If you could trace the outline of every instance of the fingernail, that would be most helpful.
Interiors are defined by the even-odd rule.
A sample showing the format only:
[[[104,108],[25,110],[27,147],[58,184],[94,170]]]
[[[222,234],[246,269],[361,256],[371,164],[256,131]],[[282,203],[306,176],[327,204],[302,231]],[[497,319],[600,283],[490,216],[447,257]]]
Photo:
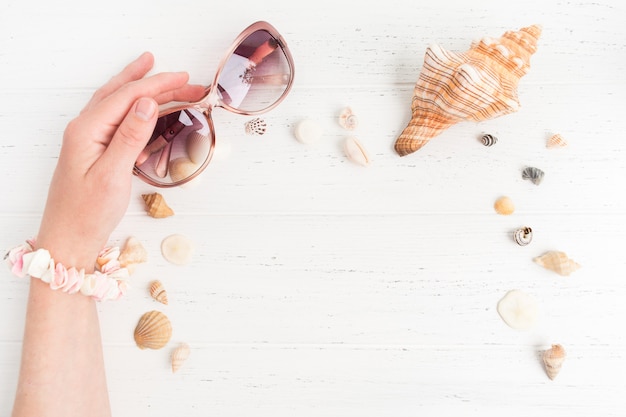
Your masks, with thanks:
[[[141,119],[145,121],[150,120],[153,116],[156,110],[156,104],[153,99],[145,98],[141,98],[137,103],[135,110],[135,114]]]

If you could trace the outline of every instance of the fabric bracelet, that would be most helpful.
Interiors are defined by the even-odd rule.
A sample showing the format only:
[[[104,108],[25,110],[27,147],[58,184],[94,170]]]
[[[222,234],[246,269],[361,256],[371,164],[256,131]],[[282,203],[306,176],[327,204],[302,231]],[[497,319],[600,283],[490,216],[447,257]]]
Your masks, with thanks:
[[[7,262],[12,273],[19,277],[31,276],[49,284],[50,288],[71,294],[79,292],[98,301],[117,300],[127,292],[127,279],[130,275],[128,269],[120,266],[119,259],[120,251],[118,247],[105,248],[98,255],[95,272],[91,274],[85,274],[84,269],[77,270],[74,266],[68,269],[60,263],[55,263],[49,251],[45,249],[34,250],[35,240],[31,239],[25,243],[10,250],[4,257]]]

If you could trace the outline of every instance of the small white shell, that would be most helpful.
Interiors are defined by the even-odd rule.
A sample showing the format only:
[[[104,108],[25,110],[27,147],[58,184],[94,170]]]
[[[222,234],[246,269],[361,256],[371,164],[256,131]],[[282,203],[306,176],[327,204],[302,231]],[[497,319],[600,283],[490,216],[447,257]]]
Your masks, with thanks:
[[[255,118],[250,120],[245,123],[245,132],[250,135],[262,135],[266,133],[267,124],[264,119],[259,118]]]
[[[305,144],[309,144],[317,142],[321,137],[323,133],[323,130],[319,124],[315,121],[311,119],[307,118],[302,120],[296,125],[294,133],[295,136],[298,141]]]
[[[183,235],[177,234],[173,234],[164,239],[161,244],[161,251],[164,258],[171,263],[178,265],[183,265],[189,263],[193,257],[194,245],[192,241]]]
[[[211,141],[207,136],[202,134],[197,131],[194,131],[187,136],[186,149],[189,158],[193,163],[197,165],[201,165],[206,159],[210,151],[211,145]]]
[[[347,130],[355,130],[358,126],[358,118],[350,107],[345,107],[341,112],[339,116],[339,125]]]
[[[511,290],[497,303],[497,310],[503,321],[512,328],[520,330],[526,330],[532,328],[536,323],[538,316],[538,305],[535,299],[528,294],[520,290]]]
[[[356,138],[351,136],[347,138],[344,143],[344,150],[349,160],[360,165],[365,166],[369,165],[371,161],[367,152],[364,148],[359,142]]]
[[[190,346],[186,343],[182,343],[172,351],[171,360],[172,372],[175,373],[179,370],[185,361],[189,358],[190,354]]]

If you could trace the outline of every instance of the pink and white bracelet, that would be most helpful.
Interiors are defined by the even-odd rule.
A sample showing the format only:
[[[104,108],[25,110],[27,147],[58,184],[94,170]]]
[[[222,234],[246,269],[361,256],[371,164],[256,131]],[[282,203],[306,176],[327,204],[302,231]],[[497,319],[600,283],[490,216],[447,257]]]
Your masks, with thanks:
[[[60,263],[55,263],[47,249],[34,249],[35,241],[31,239],[24,244],[11,249],[5,256],[12,273],[20,277],[30,276],[41,280],[50,285],[51,289],[73,294],[79,292],[98,301],[111,300],[116,300],[126,293],[127,287],[126,279],[129,275],[129,271],[121,266],[118,260],[121,251],[116,247],[106,248],[102,250],[98,256],[95,273],[91,274],[85,274],[84,269],[77,270],[74,266],[68,269]]]

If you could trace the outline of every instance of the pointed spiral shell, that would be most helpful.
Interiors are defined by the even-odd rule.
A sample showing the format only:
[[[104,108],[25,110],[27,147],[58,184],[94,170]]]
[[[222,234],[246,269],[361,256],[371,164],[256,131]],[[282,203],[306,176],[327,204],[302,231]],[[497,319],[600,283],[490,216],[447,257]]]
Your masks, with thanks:
[[[554,380],[560,371],[563,363],[565,359],[566,355],[565,349],[559,344],[553,344],[551,348],[545,351],[542,356],[546,372],[546,373],[551,380]]]
[[[524,227],[517,229],[513,234],[513,238],[516,243],[521,246],[525,246],[531,243],[533,235],[532,229],[529,227]]]
[[[160,302],[166,305],[168,304],[168,295],[161,281],[157,280],[153,280],[150,284],[149,288],[150,294],[155,300]]]
[[[149,215],[154,218],[163,218],[168,217],[174,215],[174,211],[169,207],[164,198],[160,193],[155,192],[150,194],[142,194],[142,197],[146,206],[146,210]]]

